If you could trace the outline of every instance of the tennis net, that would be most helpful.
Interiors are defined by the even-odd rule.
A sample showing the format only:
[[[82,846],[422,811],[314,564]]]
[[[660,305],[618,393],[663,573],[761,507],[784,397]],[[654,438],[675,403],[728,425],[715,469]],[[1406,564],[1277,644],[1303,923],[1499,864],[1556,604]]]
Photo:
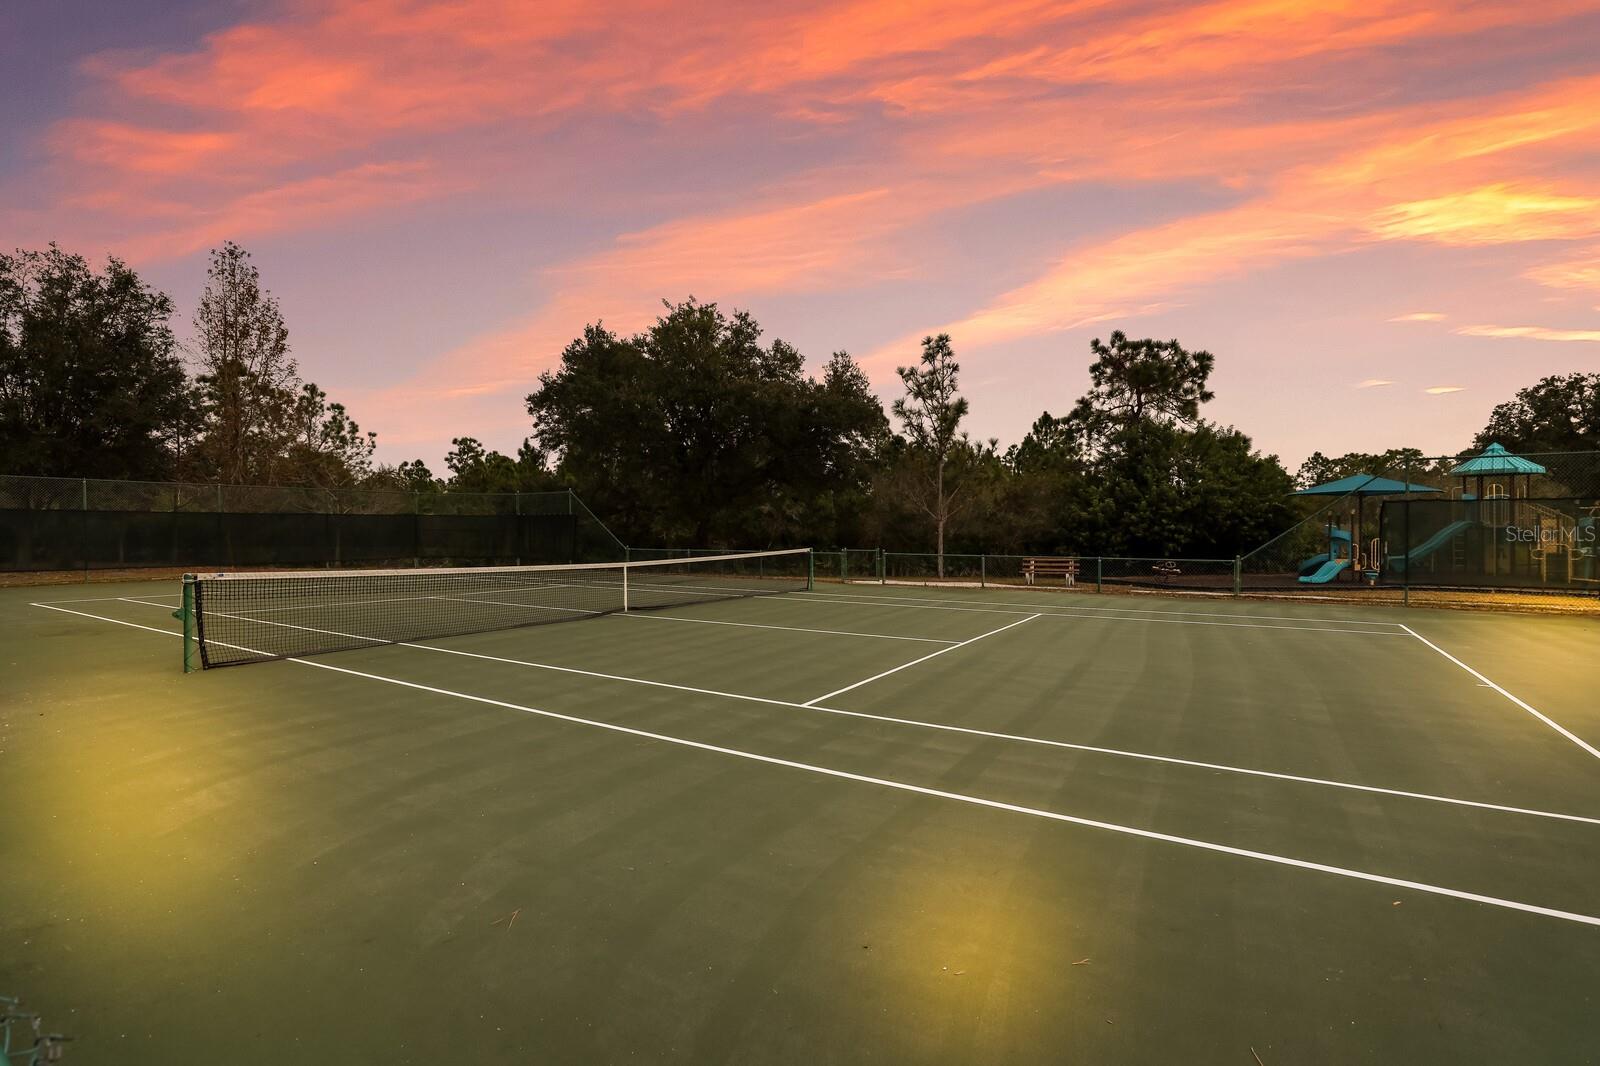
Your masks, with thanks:
[[[184,578],[185,667],[195,647],[205,668],[596,617],[619,611],[647,610],[805,590],[811,586],[811,556],[809,548],[635,562],[541,566],[344,571],[241,572],[189,575]]]

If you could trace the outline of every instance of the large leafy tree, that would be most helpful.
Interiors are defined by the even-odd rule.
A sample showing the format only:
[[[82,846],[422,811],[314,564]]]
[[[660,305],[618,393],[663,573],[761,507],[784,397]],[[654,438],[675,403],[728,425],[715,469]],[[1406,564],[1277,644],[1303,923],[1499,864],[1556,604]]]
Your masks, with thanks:
[[[0,472],[40,475],[164,480],[173,473],[183,441],[194,425],[191,395],[169,323],[173,306],[167,296],[149,287],[119,259],[109,259],[103,271],[96,274],[84,259],[51,245],[47,251],[20,251],[14,256],[0,255]]]
[[[1495,407],[1485,428],[1474,440],[1475,448],[1481,449],[1496,441],[1514,452],[1600,451],[1600,373],[1575,373],[1567,376],[1551,376],[1518,391],[1514,398]]]
[[[843,352],[833,356],[820,382],[805,375],[801,354],[780,339],[762,346],[760,326],[745,311],[730,314],[692,299],[672,306],[647,330],[625,339],[595,323],[565,348],[559,368],[544,374],[527,401],[538,444],[555,460],[560,478],[573,485],[632,543],[721,544],[781,543],[811,537],[832,520],[823,502],[839,489],[864,484],[867,474],[862,468],[882,434],[883,414],[855,364]]]
[[[1118,330],[1107,343],[1092,341],[1091,389],[1064,419],[1044,413],[1006,459],[1027,526],[1024,540],[1038,549],[1143,556],[1232,556],[1263,542],[1289,522],[1291,480],[1275,457],[1257,454],[1248,436],[1204,421],[1200,408],[1214,396],[1207,385],[1215,358],[1206,351],[1191,352],[1173,341],[1131,340]]]

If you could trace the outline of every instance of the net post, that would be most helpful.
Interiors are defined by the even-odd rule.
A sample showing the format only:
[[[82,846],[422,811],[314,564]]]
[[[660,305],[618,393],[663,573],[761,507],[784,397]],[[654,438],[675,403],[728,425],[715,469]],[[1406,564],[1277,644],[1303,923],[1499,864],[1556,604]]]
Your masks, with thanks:
[[[625,561],[622,566],[622,607],[623,613],[627,613],[629,609],[629,572],[631,568],[630,564]]]
[[[194,613],[195,601],[195,575],[185,574],[182,580],[182,590],[181,605],[178,615],[182,625],[182,669],[185,674],[195,671],[193,663],[195,628]]]
[[[815,556],[814,549],[807,548],[807,578],[806,591],[814,591],[815,583]],[[842,571],[847,564],[841,562]]]
[[[1232,594],[1235,599],[1241,597],[1242,585],[1241,581],[1242,571],[1241,557],[1235,556],[1233,562],[1233,581]]]

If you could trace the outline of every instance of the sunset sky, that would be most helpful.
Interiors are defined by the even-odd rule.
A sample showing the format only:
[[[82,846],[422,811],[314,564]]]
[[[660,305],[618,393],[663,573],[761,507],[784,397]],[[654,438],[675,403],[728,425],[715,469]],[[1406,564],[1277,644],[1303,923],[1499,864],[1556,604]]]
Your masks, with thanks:
[[[986,0],[734,3],[309,0],[252,3],[187,0],[13,0],[0,10],[0,244],[118,255],[175,298],[186,335],[210,248],[229,238],[246,246],[283,307],[300,367],[379,436],[381,459],[424,458],[437,472],[453,435],[512,451],[530,428],[521,398],[589,321],[630,332],[687,295],[747,311],[818,364],[837,348],[859,357],[886,398],[927,332],[952,334],[975,435],[1014,443],[1043,408],[1062,414],[1087,387],[1088,341],[1118,328],[1215,352],[1213,419],[1234,424],[1293,465],[1311,451],[1462,448],[1496,403],[1546,374],[1600,370],[1600,3],[1227,0],[1215,3]]]

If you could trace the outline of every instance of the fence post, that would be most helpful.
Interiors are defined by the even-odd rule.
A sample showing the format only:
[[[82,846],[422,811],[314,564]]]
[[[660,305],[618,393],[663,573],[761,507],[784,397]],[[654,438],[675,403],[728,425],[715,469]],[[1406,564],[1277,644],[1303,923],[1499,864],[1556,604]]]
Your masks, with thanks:
[[[980,588],[986,588],[986,555],[980,555]]]
[[[877,551],[877,576],[881,586],[886,584],[886,566],[884,549],[880,547]]]
[[[1103,593],[1103,557],[1096,556],[1096,593]]]
[[[815,550],[807,549],[807,570],[808,568],[806,591],[814,591],[815,585]],[[845,553],[841,550],[841,572],[843,573],[846,565],[843,559]]]
[[[1401,558],[1403,560],[1402,581],[1403,596],[1402,601],[1403,607],[1409,607],[1409,595],[1411,556],[1412,549],[1410,523],[1411,499],[1411,488],[1414,475],[1409,458],[1405,465],[1406,491],[1402,501],[1403,513],[1402,525],[1403,533],[1403,542]]]
[[[80,545],[84,559],[84,579],[85,583],[89,582],[91,575],[91,553],[88,548],[90,523],[88,503],[87,478],[81,479],[81,523]]]
[[[1233,562],[1233,597],[1237,598],[1241,596],[1241,557],[1235,556]]]
[[[848,564],[848,549],[841,548],[840,553],[840,561],[841,583],[849,585]]]

